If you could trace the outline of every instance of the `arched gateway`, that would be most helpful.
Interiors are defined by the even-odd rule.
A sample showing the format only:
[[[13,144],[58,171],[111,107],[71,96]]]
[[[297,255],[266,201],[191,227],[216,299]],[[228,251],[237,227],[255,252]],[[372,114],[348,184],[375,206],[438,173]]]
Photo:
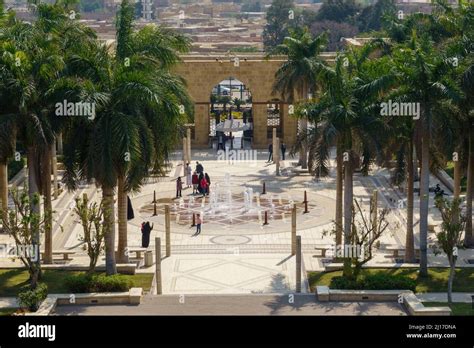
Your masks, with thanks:
[[[280,115],[279,133],[289,147],[295,142],[297,131],[297,120],[288,114],[288,104],[278,100],[278,96],[272,94],[272,86],[274,82],[275,73],[287,57],[273,57],[266,59],[264,55],[184,55],[181,62],[176,68],[176,72],[186,80],[188,91],[195,105],[194,129],[192,139],[194,146],[204,148],[209,146],[209,112],[210,104],[209,99],[212,89],[221,81],[231,76],[243,82],[252,93],[253,135],[252,148],[266,148],[271,139],[269,137],[267,116],[269,104],[278,104]]]

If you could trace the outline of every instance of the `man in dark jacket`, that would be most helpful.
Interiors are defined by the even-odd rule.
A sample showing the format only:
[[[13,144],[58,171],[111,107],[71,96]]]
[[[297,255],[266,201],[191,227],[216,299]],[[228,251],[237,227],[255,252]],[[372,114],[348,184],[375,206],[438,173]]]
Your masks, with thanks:
[[[269,157],[267,163],[269,163],[269,162],[273,161],[273,146],[271,142],[268,147]]]

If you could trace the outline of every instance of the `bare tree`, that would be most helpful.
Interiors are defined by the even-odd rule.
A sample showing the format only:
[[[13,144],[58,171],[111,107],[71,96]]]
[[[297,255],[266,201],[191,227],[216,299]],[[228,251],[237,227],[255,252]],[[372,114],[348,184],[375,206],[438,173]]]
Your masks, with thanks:
[[[38,261],[40,258],[40,245],[38,242],[37,233],[44,233],[49,226],[51,220],[50,217],[51,211],[45,211],[43,216],[34,211],[33,206],[38,206],[40,199],[39,194],[34,194],[30,200],[27,188],[20,192],[15,188],[11,190],[11,196],[13,200],[13,209],[6,209],[6,213],[1,213],[4,230],[14,239],[16,245],[17,255],[28,270],[29,274],[30,288],[35,289],[41,277],[41,265]]]
[[[80,239],[86,243],[87,253],[90,259],[88,274],[95,272],[94,271],[99,257],[104,248],[104,241],[106,230],[105,232],[103,221],[103,204],[98,205],[96,202],[89,204],[89,202],[86,194],[84,194],[83,198],[76,198],[76,205],[74,211],[78,216],[84,231],[84,236]]]
[[[442,218],[441,231],[436,234],[437,238],[437,243],[433,247],[435,254],[439,254],[442,250],[447,256],[450,267],[450,271],[448,281],[448,303],[452,304],[452,289],[455,273],[455,268],[458,256],[458,248],[462,246],[462,234],[467,220],[466,215],[462,213],[460,208],[461,200],[456,198],[450,201],[441,197],[436,200],[436,207],[440,210]]]

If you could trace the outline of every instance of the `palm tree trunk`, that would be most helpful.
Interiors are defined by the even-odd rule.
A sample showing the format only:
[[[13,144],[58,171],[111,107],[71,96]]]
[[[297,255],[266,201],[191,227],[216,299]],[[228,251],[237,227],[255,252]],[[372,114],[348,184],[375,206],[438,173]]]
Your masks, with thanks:
[[[38,164],[36,160],[36,152],[34,147],[30,146],[27,150],[28,181],[28,189],[30,204],[30,208],[31,212],[38,216],[40,215],[40,208],[39,201],[36,200],[36,196],[39,195],[39,191],[37,179],[38,177]],[[33,244],[40,246],[41,244],[39,228],[34,226],[33,227]],[[37,264],[40,264],[41,255],[40,253],[37,259]]]
[[[43,189],[44,199],[44,208],[45,216],[47,219],[44,230],[45,230],[44,252],[44,260],[43,260],[45,264],[53,264],[52,249],[52,212],[51,189],[51,152],[50,150],[43,153],[44,173],[43,171],[44,179],[44,185]]]
[[[58,135],[57,140],[58,153],[61,155],[63,155],[63,138],[62,133],[61,131]]]
[[[459,199],[461,190],[461,162],[459,157],[458,160],[454,162],[454,178],[453,197],[455,199]],[[458,155],[459,153],[459,148],[456,148],[456,151]]]
[[[448,300],[448,304],[451,305],[452,303],[452,292],[453,282],[455,274],[455,263],[453,259],[452,260],[453,256],[451,256],[450,260],[449,258],[450,264],[450,269],[448,281],[448,294],[447,292]]]
[[[104,213],[105,246],[106,266],[106,275],[112,275],[117,273],[116,267],[115,254],[115,218],[114,213],[114,192],[113,187],[102,186],[103,193]]]
[[[51,146],[51,163],[53,178],[53,184],[54,190],[53,188],[54,199],[57,199],[59,194],[58,185],[57,166],[56,146],[56,141],[55,139],[53,143]]]
[[[465,234],[464,245],[470,248],[474,247],[474,238],[472,228],[473,223],[472,220],[473,216],[472,207],[473,194],[474,174],[474,135],[473,128],[470,129],[469,138],[468,163],[467,176],[466,199],[466,217],[467,217],[465,229]]]
[[[349,159],[345,162],[344,169],[344,252],[347,248],[345,246],[350,245],[351,237],[352,217],[353,187],[352,157],[349,151]],[[344,276],[351,276],[350,269],[351,259],[344,255]]]
[[[125,190],[125,179],[123,176],[119,176],[117,189],[118,191],[117,195],[118,195],[117,201],[118,207],[118,245],[117,252],[118,256],[117,259],[119,263],[128,263],[128,252],[127,247],[128,243],[127,238],[127,207],[128,209],[127,200],[127,194]]]
[[[308,160],[307,156],[308,148],[305,140],[302,144],[300,152],[300,157],[301,165],[302,169],[307,169],[308,167]],[[300,123],[301,127],[301,132],[304,134],[308,133],[307,132],[307,123],[308,123],[306,118],[302,118]]]
[[[0,163],[0,209],[2,212],[3,217],[5,218],[7,217],[8,201],[8,169],[7,162],[5,161],[6,162]]]
[[[421,110],[425,110],[424,117],[422,120],[422,137],[421,154],[422,159],[420,183],[420,222],[419,233],[420,239],[420,276],[428,276],[427,249],[428,214],[429,212],[429,178],[430,174],[429,163],[429,157],[430,131],[429,127],[430,123],[430,113],[425,107]]]
[[[343,219],[343,166],[342,149],[341,145],[338,140],[336,152],[336,211],[335,215],[336,231],[336,245],[338,246],[342,245],[342,235],[343,227],[342,223]]]
[[[411,138],[409,144],[407,160],[407,223],[407,227],[405,249],[405,254],[404,261],[408,263],[415,263],[414,241],[413,224],[414,202],[414,163],[413,154],[414,150],[413,145],[413,138]]]

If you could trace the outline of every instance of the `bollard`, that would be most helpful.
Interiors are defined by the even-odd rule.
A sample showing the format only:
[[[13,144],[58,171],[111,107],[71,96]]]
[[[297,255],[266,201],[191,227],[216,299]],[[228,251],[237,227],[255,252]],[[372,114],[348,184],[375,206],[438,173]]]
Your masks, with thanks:
[[[154,209],[153,216],[156,216],[157,214],[157,209],[156,202],[154,202]]]
[[[170,230],[170,209],[169,205],[165,205],[165,233],[166,241],[165,239],[166,251],[166,257],[169,257],[171,253],[171,249]],[[180,214],[177,214],[177,218],[179,215]]]
[[[304,194],[304,198],[303,203],[306,203],[307,201],[307,192],[305,189]]]
[[[266,186],[265,182],[263,182],[263,187],[261,195],[262,194],[266,194]]]
[[[159,296],[160,295],[162,294],[162,287],[161,266],[161,241],[159,237],[155,238],[155,253],[156,257],[155,266],[155,271],[156,291]]]
[[[156,193],[155,189],[153,195],[153,199],[152,203],[156,203]]]
[[[306,201],[304,202],[305,208],[304,213],[309,213],[308,208],[308,202]]]
[[[192,216],[192,223],[191,227],[195,227],[196,226],[195,221],[195,213],[193,213]]]
[[[264,216],[264,221],[263,225],[268,225],[268,213],[266,210]]]
[[[297,293],[301,293],[301,244],[301,236],[297,236],[296,241],[296,246],[297,244],[296,251],[296,291]]]

